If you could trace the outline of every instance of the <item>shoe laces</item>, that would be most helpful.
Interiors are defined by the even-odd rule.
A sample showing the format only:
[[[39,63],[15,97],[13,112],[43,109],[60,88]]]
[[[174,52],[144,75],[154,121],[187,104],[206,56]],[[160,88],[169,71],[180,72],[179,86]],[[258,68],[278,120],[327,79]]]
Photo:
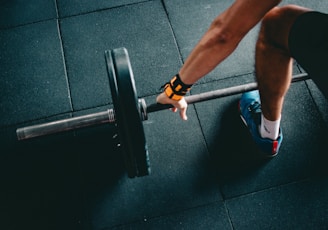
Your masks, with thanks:
[[[261,108],[261,104],[257,101],[255,101],[251,103],[248,107],[249,112],[250,112],[253,119],[257,124],[260,124],[260,116],[262,112]]]

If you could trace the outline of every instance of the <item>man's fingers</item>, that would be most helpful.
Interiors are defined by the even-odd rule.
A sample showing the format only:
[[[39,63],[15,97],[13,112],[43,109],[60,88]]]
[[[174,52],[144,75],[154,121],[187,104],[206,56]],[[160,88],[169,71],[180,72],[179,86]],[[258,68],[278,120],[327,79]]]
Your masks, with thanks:
[[[170,99],[163,93],[162,93],[156,98],[156,102],[158,103],[165,104],[171,104],[175,107],[171,108],[171,111],[176,112],[179,110],[180,115],[181,119],[186,120],[187,120],[187,116],[186,114],[187,108],[187,104],[184,99],[184,98],[181,100],[177,102]]]
[[[184,108],[180,110],[180,116],[182,119],[183,120],[187,121],[186,120],[188,119],[186,114],[187,108]]]

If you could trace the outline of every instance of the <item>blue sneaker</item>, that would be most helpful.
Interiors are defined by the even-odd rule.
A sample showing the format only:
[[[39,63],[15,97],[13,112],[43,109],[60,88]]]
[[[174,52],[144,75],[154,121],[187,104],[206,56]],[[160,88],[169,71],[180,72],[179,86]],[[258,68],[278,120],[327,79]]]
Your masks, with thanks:
[[[278,140],[273,140],[266,138],[262,138],[259,133],[259,127],[261,123],[261,105],[260,98],[258,90],[254,90],[256,91],[251,91],[243,94],[239,102],[240,116],[242,120],[249,130],[253,139],[261,151],[266,154],[267,157],[273,157],[277,155],[283,138],[283,136],[280,128],[279,132]]]

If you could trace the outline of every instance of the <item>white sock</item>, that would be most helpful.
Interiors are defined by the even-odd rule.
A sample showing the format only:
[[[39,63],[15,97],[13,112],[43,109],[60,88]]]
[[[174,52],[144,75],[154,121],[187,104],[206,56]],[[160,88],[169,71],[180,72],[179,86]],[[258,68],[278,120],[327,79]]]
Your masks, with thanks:
[[[278,137],[279,134],[281,115],[278,120],[274,121],[267,120],[262,113],[261,120],[261,124],[259,130],[260,134],[262,138],[268,138],[272,140],[276,140]]]

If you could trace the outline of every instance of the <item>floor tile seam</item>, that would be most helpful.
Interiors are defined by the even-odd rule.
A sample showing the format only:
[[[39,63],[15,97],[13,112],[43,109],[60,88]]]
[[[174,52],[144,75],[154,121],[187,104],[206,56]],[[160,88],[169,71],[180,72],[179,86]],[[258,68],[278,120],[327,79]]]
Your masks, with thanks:
[[[275,189],[281,188],[296,184],[300,184],[306,182],[310,182],[312,178],[309,175],[308,177],[297,180],[291,181],[289,182],[276,185],[267,187],[262,189],[257,190],[247,193],[245,193],[234,196],[229,197],[225,197],[224,200],[225,202],[229,202],[235,200],[241,199],[241,198],[250,196],[265,192],[274,190]]]
[[[193,105],[196,115],[199,126],[201,130],[201,132],[204,142],[206,146],[207,154],[208,159],[211,160],[211,154],[209,144],[207,140],[206,141],[206,137],[204,129],[201,123],[201,119],[196,106],[194,105]],[[218,186],[218,191],[220,194],[222,198],[224,198],[224,194],[222,189],[221,186]],[[224,199],[223,200],[224,202]]]
[[[225,88],[239,86],[244,84],[253,83],[257,83],[256,77],[255,76],[255,72],[246,72],[246,73],[235,75],[233,75],[226,77],[218,79],[211,79],[208,81],[199,81],[194,84],[193,87],[198,86],[203,86],[207,84],[219,83],[222,82],[229,81],[233,79],[236,79],[248,76],[249,75],[251,75],[255,78],[249,82],[244,83],[240,84],[232,85]],[[193,95],[192,91],[194,90],[192,89],[191,88],[190,94]],[[218,90],[221,89],[226,89],[224,88],[218,88]],[[301,74],[302,74],[301,70],[300,73]]]
[[[52,17],[54,18],[49,18],[41,20],[39,20],[31,22],[24,23],[8,27],[6,27],[0,28],[0,31],[7,31],[20,28],[27,26],[33,25],[46,22],[51,21],[55,21],[59,20],[58,17]]]
[[[202,137],[206,147],[208,160],[211,160],[211,156],[209,144],[207,140],[206,141],[206,137],[204,129],[201,123],[200,115],[199,114],[196,106],[194,104],[193,106],[194,110],[196,114],[197,121],[200,128]],[[224,196],[221,186],[218,186],[218,192],[220,193],[221,197],[225,197]]]
[[[180,209],[176,211],[168,212],[158,215],[149,217],[145,217],[129,221],[125,223],[120,223],[116,225],[109,227],[102,228],[101,230],[108,230],[114,228],[128,226],[133,224],[137,224],[143,222],[147,222],[151,220],[154,220],[159,219],[164,217],[177,216],[177,215],[185,213],[189,211],[194,210],[201,208],[205,208],[209,206],[218,205],[224,205],[224,202],[221,200],[218,201],[208,202],[204,204],[198,205],[196,206],[183,209]]]
[[[59,20],[57,20],[57,27],[58,35],[60,42],[60,47],[62,55],[62,59],[64,71],[66,83],[67,85],[67,90],[68,96],[70,103],[70,109],[72,113],[74,110],[74,106],[71,91],[71,86],[69,77],[67,67],[67,63],[64,46],[64,42],[62,37],[62,33],[61,26]]]
[[[59,18],[59,14],[58,5],[58,0],[54,0],[55,8],[57,20]]]
[[[73,17],[85,15],[98,12],[114,9],[119,8],[121,8],[133,5],[143,4],[143,3],[155,1],[156,0],[145,0],[140,2],[127,4],[122,5],[118,6],[111,7],[95,10],[84,12],[77,14],[70,15],[62,17],[60,16],[60,12],[58,7],[57,0],[55,1],[55,5],[56,17],[52,17],[40,20],[37,20],[29,22],[24,23],[20,23],[16,25],[6,27],[2,27],[1,26],[0,31],[5,30],[9,30],[18,28],[26,26],[40,23],[48,21],[57,20],[61,21],[60,20]]]
[[[209,84],[216,83],[224,81],[228,81],[235,78],[235,79],[243,77],[249,75],[253,75],[254,77],[253,81],[251,82],[256,82],[255,75],[255,73],[253,72],[244,72],[246,73],[235,75],[233,75],[221,78],[215,79],[211,79],[207,81],[199,81],[195,84],[193,85],[195,86]]]
[[[249,71],[251,72],[247,72],[240,74],[230,75],[220,78],[209,79],[207,82],[206,80],[202,81],[200,80],[194,84],[194,86],[198,86],[208,84],[221,82],[226,81],[228,81],[235,78],[236,79],[242,77],[249,76],[247,75],[252,75],[254,77],[252,81],[250,82],[254,83],[252,82],[256,83],[257,82],[256,77],[256,73],[253,71]],[[299,73],[299,74],[305,73],[300,70]],[[298,73],[295,73],[296,76]],[[203,77],[206,78],[206,77],[207,76]],[[238,86],[236,85],[235,85],[233,86]]]
[[[320,116],[320,117],[322,121],[324,125],[325,124],[326,129],[328,129],[328,123],[327,123],[325,118],[319,106],[316,101],[314,96],[307,81],[304,81],[307,89],[311,97],[311,99],[313,102],[317,111]],[[297,63],[297,67],[300,73],[303,74],[301,73],[306,73],[301,66]]]
[[[170,30],[172,34],[175,46],[177,47],[179,59],[182,65],[183,63],[184,65],[184,61],[183,56],[181,50],[181,48],[178,42],[176,34],[173,27],[172,23],[170,19],[169,13],[164,0],[161,0],[162,5],[166,16],[169,24]]]
[[[226,201],[227,200],[223,200],[224,207],[227,215],[228,217],[229,223],[232,230],[236,229],[235,228],[231,217],[230,211],[227,206]]]
[[[101,12],[116,9],[127,7],[140,4],[144,4],[144,3],[156,1],[157,0],[144,0],[139,2],[126,4],[115,6],[102,8],[100,9],[92,10],[84,12],[82,12],[74,14],[64,16],[60,16],[60,9],[58,9],[58,19],[60,20],[65,19],[82,16],[99,12]]]
[[[327,130],[328,128],[328,123],[327,123],[325,118],[324,117],[324,116],[321,111],[321,110],[314,97],[312,92],[311,91],[309,84],[308,85],[307,81],[305,81],[305,84],[309,93],[311,97],[311,99],[317,111],[320,116],[321,120]]]
[[[196,106],[194,105],[193,104],[194,111],[195,109],[196,116],[199,126],[201,130],[202,136],[206,146],[207,152],[208,157],[210,158],[210,151],[209,144],[206,140],[205,132],[201,124],[201,122],[199,114]],[[221,191],[220,192],[221,194]]]

